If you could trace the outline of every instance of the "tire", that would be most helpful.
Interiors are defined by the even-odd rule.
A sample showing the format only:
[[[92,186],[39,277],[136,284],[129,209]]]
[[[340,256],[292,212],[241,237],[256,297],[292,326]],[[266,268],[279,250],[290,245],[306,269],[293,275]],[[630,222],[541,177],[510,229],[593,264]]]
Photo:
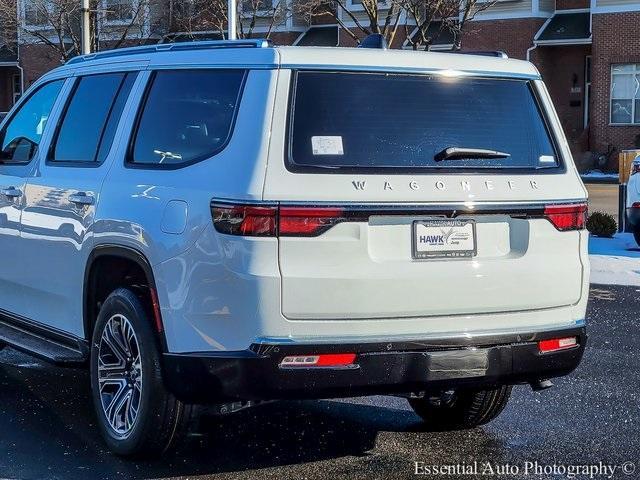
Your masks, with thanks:
[[[633,234],[635,241],[638,246],[640,246],[640,228],[636,228],[635,230],[634,228]]]
[[[100,431],[108,447],[117,455],[144,457],[156,456],[176,446],[184,437],[193,415],[193,407],[181,403],[165,388],[162,377],[161,360],[157,339],[150,320],[137,296],[128,289],[120,288],[111,293],[101,307],[93,333],[90,362],[90,372],[92,395]]]
[[[414,410],[423,420],[428,428],[435,431],[461,430],[474,428],[490,422],[500,414],[507,404],[512,390],[512,386],[503,386],[484,390],[467,390],[448,392],[441,397],[428,397],[417,399],[409,399],[409,403]]]

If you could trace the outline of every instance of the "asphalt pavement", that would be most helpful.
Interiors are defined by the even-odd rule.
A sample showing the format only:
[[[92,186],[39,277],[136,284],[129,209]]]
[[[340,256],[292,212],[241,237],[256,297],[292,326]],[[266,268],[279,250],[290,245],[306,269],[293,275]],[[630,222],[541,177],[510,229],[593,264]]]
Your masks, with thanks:
[[[634,287],[592,286],[588,317],[590,339],[583,363],[571,376],[556,380],[555,388],[534,394],[528,386],[517,386],[504,413],[489,425],[468,431],[435,433],[424,431],[418,418],[402,399],[387,397],[346,400],[273,403],[207,422],[202,436],[194,437],[185,450],[152,462],[132,462],[115,457],[106,450],[96,431],[86,372],[54,368],[9,349],[0,352],[0,478],[90,480],[118,478],[139,480],[172,477],[230,479],[273,479],[492,478],[487,473],[510,472],[493,478],[591,478],[581,474],[571,477],[567,469],[575,473],[586,464],[600,470],[592,478],[640,479],[640,358],[638,354],[640,291]],[[418,474],[439,467],[443,475],[415,475],[417,461]]]

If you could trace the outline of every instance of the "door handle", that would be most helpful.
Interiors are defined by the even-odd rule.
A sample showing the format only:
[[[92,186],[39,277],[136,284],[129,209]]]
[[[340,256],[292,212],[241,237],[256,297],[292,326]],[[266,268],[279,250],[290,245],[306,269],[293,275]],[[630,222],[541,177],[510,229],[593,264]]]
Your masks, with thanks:
[[[84,206],[93,205],[96,199],[91,195],[86,194],[88,193],[82,192],[78,192],[69,196],[69,201],[77,205]]]
[[[13,186],[12,186],[0,189],[0,193],[5,196],[9,198],[16,198],[21,196],[22,192],[18,189]]]

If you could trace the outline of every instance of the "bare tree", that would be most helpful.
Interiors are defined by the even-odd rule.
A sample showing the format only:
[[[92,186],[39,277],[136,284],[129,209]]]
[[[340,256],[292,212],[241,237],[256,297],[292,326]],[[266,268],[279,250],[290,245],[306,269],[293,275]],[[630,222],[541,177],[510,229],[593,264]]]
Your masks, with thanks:
[[[8,45],[22,44],[45,45],[63,62],[81,52],[81,2],[76,0],[15,0],[0,0],[0,18],[2,42]],[[90,0],[92,34],[91,35],[92,51],[108,48],[117,48],[127,44],[134,44],[147,41],[150,34],[147,27],[149,14],[153,3],[160,0]]]
[[[306,17],[308,23],[313,23],[315,18],[330,18],[336,23],[358,44],[362,37],[373,33],[382,34],[392,47],[400,28],[404,31],[406,44],[414,49],[430,49],[440,35],[446,32],[454,38],[453,49],[460,49],[462,36],[469,21],[473,20],[476,14],[494,5],[497,0],[383,0],[363,0],[359,3],[353,2],[349,4],[346,0],[297,0],[295,10]]]
[[[415,50],[421,49],[425,50],[429,50],[442,34],[447,31],[452,32],[452,25],[458,16],[460,7],[460,0],[404,0],[403,6],[406,11],[408,21],[404,24],[406,43]]]
[[[386,0],[382,2],[375,0],[363,0],[359,3],[354,2],[350,5],[346,0],[298,0],[294,8],[296,12],[304,16],[310,24],[317,18],[331,18],[333,23],[338,24],[357,44],[364,35],[379,34],[383,35],[389,45],[392,46],[397,34],[404,11],[403,0]],[[354,8],[354,3],[359,6]]]
[[[166,33],[167,26],[163,18],[153,18],[160,16],[166,4],[166,0],[92,0],[95,4],[95,8],[92,12],[96,27],[92,37],[95,50],[119,48],[126,45],[137,45],[156,40]],[[96,30],[100,35],[95,35]]]
[[[245,0],[238,3],[238,34],[239,38],[253,38],[257,26],[263,27],[264,32],[260,31],[260,36],[269,39],[275,28],[285,24],[292,13],[291,9],[287,0]]]
[[[462,48],[462,38],[467,28],[467,24],[473,20],[477,14],[482,12],[492,7],[499,0],[458,0],[461,2],[460,9],[459,21],[451,24],[450,27],[454,35],[454,41],[453,50],[459,50]]]
[[[199,33],[210,32],[223,40],[227,36],[228,16],[228,7],[227,0],[172,0],[170,25],[172,31],[179,32],[186,38],[195,38]],[[259,34],[256,30],[260,27],[259,35],[266,38],[270,37],[277,27],[285,24],[291,13],[287,0],[246,0],[237,2],[237,32],[238,38],[250,38]]]

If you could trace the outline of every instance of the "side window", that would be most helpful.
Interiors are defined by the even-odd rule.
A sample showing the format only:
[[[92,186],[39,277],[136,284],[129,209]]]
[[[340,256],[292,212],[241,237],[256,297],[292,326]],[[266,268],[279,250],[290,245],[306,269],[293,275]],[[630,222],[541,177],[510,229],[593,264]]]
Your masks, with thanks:
[[[64,80],[58,80],[43,85],[30,96],[5,126],[0,134],[2,149],[0,153],[0,163],[7,164],[25,164],[30,162],[35,156],[53,106],[64,84]]]
[[[177,70],[156,72],[147,93],[145,102],[139,117],[129,162],[133,164],[155,166],[178,166],[195,162],[213,156],[224,148],[230,136],[239,102],[245,71],[241,70]]]
[[[105,74],[86,76],[78,80],[70,101],[68,102],[51,151],[50,160],[56,162],[66,162],[89,163],[100,162],[105,159],[111,145],[119,119],[135,79],[135,75],[120,73],[118,74]]]

